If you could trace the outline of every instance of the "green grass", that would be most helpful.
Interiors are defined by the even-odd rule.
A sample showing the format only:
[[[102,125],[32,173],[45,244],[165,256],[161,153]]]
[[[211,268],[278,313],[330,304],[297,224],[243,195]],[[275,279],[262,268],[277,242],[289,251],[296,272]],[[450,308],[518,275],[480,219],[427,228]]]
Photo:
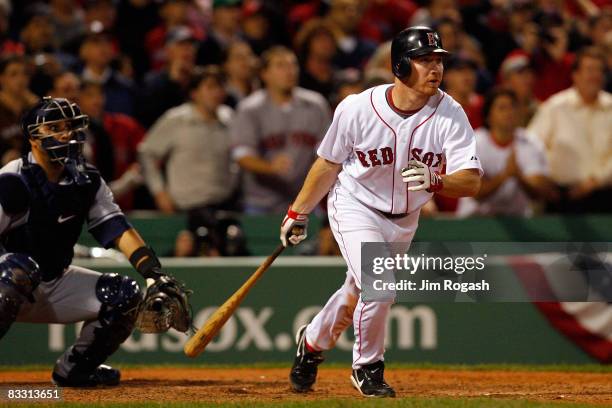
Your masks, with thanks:
[[[229,407],[234,408],[277,408],[281,407],[296,408],[342,408],[346,407],[373,408],[497,408],[551,408],[550,402],[541,403],[522,400],[490,399],[463,399],[433,398],[429,399],[421,398],[400,398],[396,399],[375,400],[371,399],[346,400],[334,399],[311,401],[284,401],[280,403],[267,402],[263,403],[250,402],[244,403],[206,403],[194,402],[172,403],[156,403],[152,402],[142,403],[62,403],[60,407],[79,408],[103,407],[108,408],[135,408],[154,407],[187,408]],[[552,405],[561,408],[588,408],[601,407],[601,405],[561,403]],[[58,403],[44,404],[37,403],[33,404],[17,404],[18,407],[30,407],[34,408],[59,406]]]
[[[446,371],[450,370],[467,371],[543,371],[548,372],[552,371],[573,372],[612,373],[612,365],[586,364],[555,364],[551,365],[513,364],[485,364],[469,365],[426,363],[388,363],[386,366],[387,370],[400,369],[425,369]],[[113,364],[113,366],[126,369],[175,368],[227,369],[240,368],[253,368],[257,369],[274,368],[290,368],[290,362],[285,363],[258,363],[245,365],[233,364],[159,364],[150,365],[138,364]],[[51,370],[53,365],[0,365],[0,371],[24,371]],[[323,368],[343,368],[350,369],[350,365],[342,363],[325,363]]]

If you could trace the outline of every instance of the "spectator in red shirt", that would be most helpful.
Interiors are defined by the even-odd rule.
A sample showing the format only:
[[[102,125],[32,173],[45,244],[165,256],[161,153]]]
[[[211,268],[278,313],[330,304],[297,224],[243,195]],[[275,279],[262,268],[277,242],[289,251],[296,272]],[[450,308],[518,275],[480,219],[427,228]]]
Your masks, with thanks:
[[[143,181],[137,161],[137,147],[144,137],[145,131],[134,119],[129,116],[119,113],[104,112],[105,97],[102,86],[92,82],[85,82],[81,85],[78,102],[83,112],[90,117],[90,128],[93,140],[93,161],[101,172],[106,168],[105,180],[109,181],[109,186],[113,192],[118,203],[123,210],[129,210],[133,208],[133,198],[132,190],[141,185]],[[108,169],[108,162],[112,163],[112,168]],[[111,144],[109,153],[107,144]]]
[[[568,52],[568,33],[563,24],[563,20],[557,15],[553,14],[551,15],[541,15],[536,17],[535,21],[538,25],[539,43],[531,56],[536,72],[537,80],[534,85],[534,94],[541,101],[546,100],[549,96],[568,88],[572,85],[571,75],[574,56]]]

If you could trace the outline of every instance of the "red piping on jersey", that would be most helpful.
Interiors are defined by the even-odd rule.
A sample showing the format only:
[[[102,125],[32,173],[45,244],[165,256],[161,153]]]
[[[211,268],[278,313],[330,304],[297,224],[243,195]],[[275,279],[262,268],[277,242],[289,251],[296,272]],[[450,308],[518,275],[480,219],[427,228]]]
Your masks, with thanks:
[[[410,137],[408,153],[408,160],[410,160],[411,150],[412,145],[413,137],[417,129],[433,117],[445,95],[445,93],[442,93],[442,96],[438,102],[433,112],[422,122],[415,127],[412,132]],[[409,193],[409,191],[406,186],[406,209],[405,213],[408,213],[409,205],[408,199]]]
[[[356,360],[356,361],[360,359],[362,354],[361,350],[362,344],[361,332],[362,322],[363,311],[366,305],[366,302],[363,302],[363,305],[360,311],[359,324],[358,334],[359,340],[359,347],[358,352],[359,354]]]
[[[334,215],[338,212],[336,206],[337,194],[338,186],[334,191],[334,199],[333,197],[332,205],[334,209],[334,213],[332,216],[337,225],[338,234],[339,234],[342,241],[342,244],[345,250],[346,252],[347,250],[346,257],[347,261],[350,268],[354,270],[350,261],[350,257],[342,234],[340,230],[340,225],[338,221]],[[359,273],[359,271],[355,271],[355,273]]]
[[[393,101],[392,98],[392,90],[394,87],[394,85],[391,86],[386,89],[385,93],[385,97],[388,104],[390,108],[403,118],[406,118],[416,113],[422,109],[422,107],[418,109],[414,110],[403,110],[396,106]]]
[[[373,102],[373,93],[374,89],[371,90],[370,97],[370,101],[373,109],[380,120],[392,131],[394,138],[394,144],[393,155],[397,161],[396,148],[397,140],[397,136],[395,130],[386,122],[384,120],[376,109]],[[394,189],[395,167],[395,163],[393,163],[392,180],[392,191],[391,208],[390,213],[393,214],[394,204]]]

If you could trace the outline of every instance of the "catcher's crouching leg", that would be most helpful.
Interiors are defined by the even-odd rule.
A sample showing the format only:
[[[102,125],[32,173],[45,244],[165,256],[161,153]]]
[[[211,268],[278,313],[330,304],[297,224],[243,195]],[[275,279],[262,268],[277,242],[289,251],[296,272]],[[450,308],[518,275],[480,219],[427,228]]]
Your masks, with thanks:
[[[120,378],[119,371],[108,366],[101,365],[109,356],[113,354],[130,335],[134,327],[142,297],[138,283],[133,279],[115,274],[102,274],[99,279],[96,286],[96,295],[102,304],[97,320],[86,322],[82,329],[78,340],[57,360],[53,373],[53,381],[61,386],[86,387],[100,385],[118,385]]]

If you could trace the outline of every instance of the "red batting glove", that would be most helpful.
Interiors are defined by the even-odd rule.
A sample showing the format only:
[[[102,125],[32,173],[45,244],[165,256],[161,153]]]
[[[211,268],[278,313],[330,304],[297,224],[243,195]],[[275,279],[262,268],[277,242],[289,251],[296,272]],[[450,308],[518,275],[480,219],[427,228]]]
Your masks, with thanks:
[[[301,214],[293,211],[290,206],[281,224],[280,233],[280,239],[284,247],[290,245],[295,246],[305,239],[306,239],[307,235],[308,214]]]

